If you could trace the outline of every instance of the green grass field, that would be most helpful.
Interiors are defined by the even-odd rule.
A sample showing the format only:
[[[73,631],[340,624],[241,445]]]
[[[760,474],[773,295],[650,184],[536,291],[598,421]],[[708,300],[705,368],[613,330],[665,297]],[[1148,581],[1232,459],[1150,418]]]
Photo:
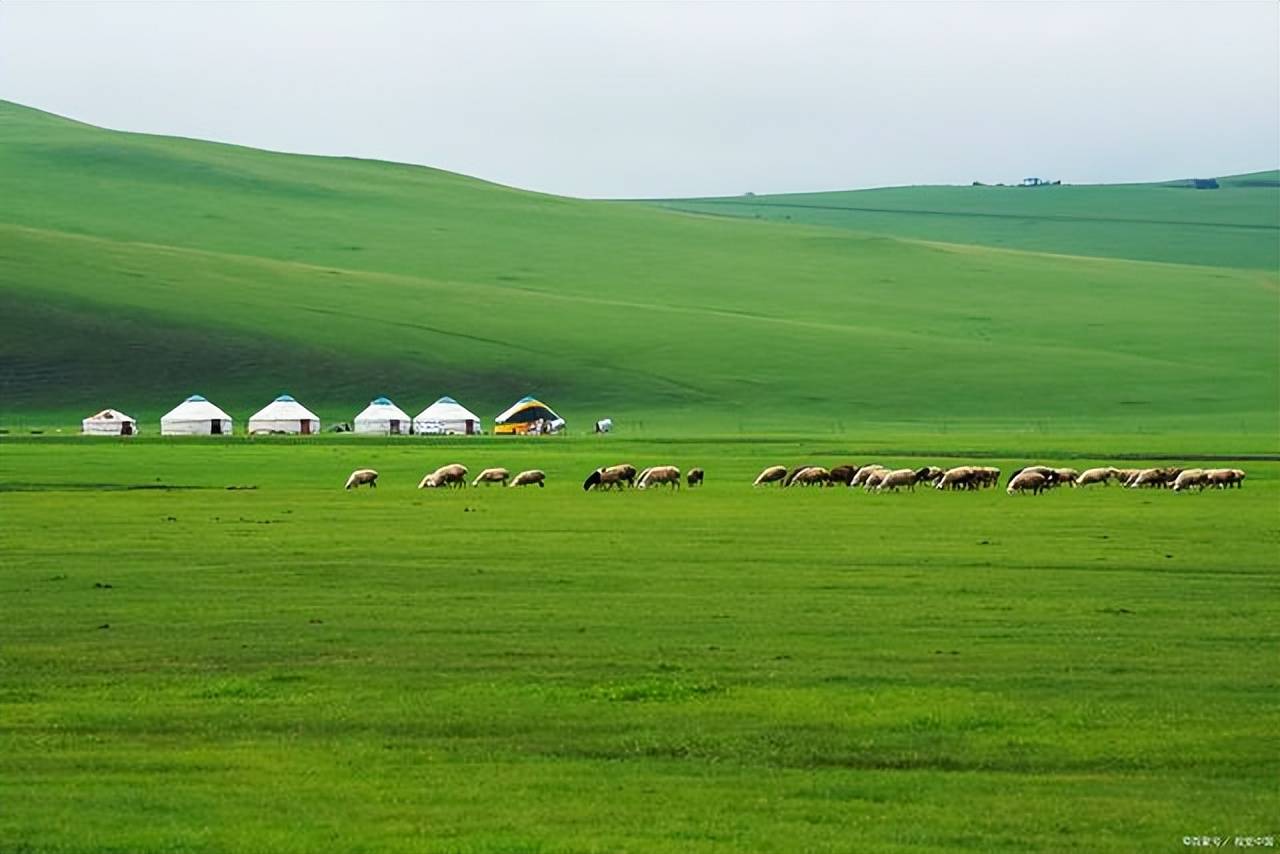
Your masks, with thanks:
[[[1012,498],[1002,492],[868,495],[856,490],[751,489],[750,479],[769,462],[871,460],[870,448],[809,441],[507,440],[392,442],[334,438],[317,441],[8,440],[0,447],[4,622],[0,630],[0,851],[429,851],[452,852],[724,851],[1175,851],[1185,835],[1275,835],[1277,828],[1276,595],[1280,464],[1251,462],[1243,490],[1194,494],[1098,488]],[[619,460],[706,466],[706,488],[670,493],[583,494],[579,483],[590,467]],[[449,461],[548,470],[546,490],[415,491],[423,470]],[[383,472],[378,491],[342,492],[345,473],[362,464]],[[879,462],[918,464],[904,449],[876,448]],[[1029,459],[995,459],[1006,470]]]
[[[873,213],[777,207],[787,200],[683,200],[678,205],[583,201],[529,193],[423,167],[303,156],[103,130],[0,101],[0,852],[419,852],[1178,851],[1185,836],[1278,835],[1277,556],[1280,552],[1280,292],[1274,172],[1240,178],[1213,192],[1150,186],[1034,190],[933,188],[876,191]],[[1043,496],[750,489],[765,464],[893,463],[1210,463],[1249,470],[1244,489],[1201,493],[1064,489]],[[291,392],[332,424],[384,393],[411,412],[448,393],[488,419],[524,393],[538,394],[570,420],[569,435],[552,439],[158,439],[158,416],[194,392],[245,420],[279,392]],[[584,495],[579,484],[592,467],[622,461],[707,468],[705,489]],[[547,470],[548,489],[417,492],[423,472],[447,462]],[[144,436],[126,441],[73,438],[82,417],[109,405],[139,417]],[[345,475],[363,465],[383,472],[377,491],[342,492]],[[610,415],[616,435],[584,435]]]
[[[919,186],[836,192],[661,200],[656,203],[677,210],[786,223],[828,226],[899,237],[1054,253],[1275,271],[1280,268],[1280,169],[1221,178],[1217,190],[1191,190],[1188,180],[1149,184],[1024,187]]]

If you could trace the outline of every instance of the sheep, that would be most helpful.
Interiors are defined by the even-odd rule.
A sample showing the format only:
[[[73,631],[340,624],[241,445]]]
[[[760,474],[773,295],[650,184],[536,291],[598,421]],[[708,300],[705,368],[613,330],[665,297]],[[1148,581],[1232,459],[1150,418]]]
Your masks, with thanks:
[[[423,477],[419,484],[418,488],[436,488],[449,486],[466,487],[467,467],[460,464],[450,464],[439,468],[433,472]]]
[[[952,490],[964,488],[968,489],[972,487],[978,474],[977,468],[970,466],[959,466],[946,470],[940,478],[935,482],[935,488],[939,490]]]
[[[357,469],[351,473],[345,484],[344,489],[358,488],[359,486],[367,484],[370,488],[376,488],[376,483],[378,476],[378,471],[370,469]]]
[[[1166,477],[1164,469],[1156,468],[1142,469],[1130,479],[1125,485],[1129,488],[1142,488],[1161,487],[1164,485]]]
[[[915,484],[927,473],[927,469],[923,468],[919,470],[905,469],[894,470],[885,474],[876,486],[877,492],[887,490],[896,492],[900,486],[906,486],[910,491],[914,491]]]
[[[917,471],[917,482],[927,482],[936,483],[941,478],[944,473],[944,469],[936,466],[928,466],[922,468]]]
[[[658,466],[647,469],[638,482],[638,488],[643,490],[652,485],[667,484],[671,485],[673,490],[679,490],[681,472],[676,466]]]
[[[1072,468],[1054,468],[1055,477],[1053,485],[1055,487],[1065,483],[1074,488],[1076,485],[1075,481],[1081,473],[1077,470]]]
[[[1205,470],[1201,469],[1186,469],[1178,474],[1172,485],[1173,491],[1178,492],[1186,490],[1192,487],[1197,487],[1202,492],[1207,483],[1207,474]]]
[[[878,487],[885,477],[891,473],[890,469],[883,467],[879,467],[871,472],[863,481],[864,489],[869,492]]]
[[[859,468],[857,465],[837,465],[830,469],[831,484],[838,483],[847,487],[855,476]]]
[[[1013,495],[1021,491],[1029,490],[1034,494],[1038,494],[1047,487],[1049,480],[1044,474],[1034,471],[1023,471],[1009,479],[1007,487],[1007,494]]]
[[[1046,466],[1041,466],[1037,465],[1018,469],[1011,473],[1008,483],[1012,483],[1017,476],[1024,472],[1032,472],[1042,475],[1045,479],[1047,487],[1055,485],[1057,478],[1057,470]]]
[[[757,477],[753,483],[756,487],[777,481],[783,481],[787,474],[787,470],[784,466],[776,465],[765,468]]]
[[[792,469],[784,481],[783,486],[787,487],[791,486],[796,477],[802,472],[810,468],[814,468],[815,466],[804,464],[796,467]]]
[[[1135,469],[1130,468],[1126,469],[1117,469],[1115,479],[1123,486],[1128,486],[1129,482],[1138,474],[1140,473],[1141,469]]]
[[[1245,477],[1245,471],[1237,469],[1214,469],[1206,471],[1206,484],[1218,489],[1234,488],[1240,488]]]
[[[802,469],[794,474],[788,485],[793,486],[808,486],[816,484],[821,486],[830,484],[830,472],[826,468],[817,466],[810,466]]]
[[[1001,470],[995,467],[983,466],[981,467],[973,467],[974,476],[969,486],[971,488],[983,488],[987,487],[994,488],[998,487]]]
[[[888,471],[884,466],[877,464],[869,464],[859,468],[857,472],[849,483],[849,487],[855,487],[864,486],[868,477],[877,472],[883,472]]]
[[[524,487],[528,485],[537,484],[540,488],[544,488],[546,476],[544,472],[540,470],[527,470],[519,473],[508,483],[508,488]]]
[[[704,469],[695,467],[689,470],[687,474],[687,484],[691,488],[702,484],[705,476]]]
[[[1119,476],[1119,470],[1111,467],[1099,467],[1087,469],[1077,476],[1074,482],[1074,486],[1081,487],[1097,483],[1102,483],[1109,486],[1110,480]]]
[[[613,466],[601,468],[592,472],[583,483],[583,490],[588,491],[594,487],[601,489],[612,488],[621,489],[623,482],[633,486],[636,478],[636,470],[634,466],[629,464],[619,464]]]
[[[506,484],[510,476],[509,470],[503,468],[491,468],[483,470],[472,482],[473,487],[477,486],[482,482],[487,484],[496,482]]]

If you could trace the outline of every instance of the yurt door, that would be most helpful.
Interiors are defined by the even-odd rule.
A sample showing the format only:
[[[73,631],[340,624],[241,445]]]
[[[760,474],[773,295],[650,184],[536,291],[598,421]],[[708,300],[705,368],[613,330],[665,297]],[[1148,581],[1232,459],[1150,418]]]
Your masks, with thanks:
[[[398,435],[401,431],[400,424],[400,420],[394,419],[390,421],[390,433]]]
[[[469,419],[465,420],[465,435],[472,435],[474,432],[474,426],[475,422]]]
[[[305,435],[309,435],[311,432],[311,421],[308,419],[303,419],[300,423],[301,428],[300,430],[301,434]]]
[[[123,421],[121,427],[121,435],[133,435],[133,427],[131,422]]]
[[[222,425],[220,419],[212,419],[210,429],[211,435],[222,435]]]

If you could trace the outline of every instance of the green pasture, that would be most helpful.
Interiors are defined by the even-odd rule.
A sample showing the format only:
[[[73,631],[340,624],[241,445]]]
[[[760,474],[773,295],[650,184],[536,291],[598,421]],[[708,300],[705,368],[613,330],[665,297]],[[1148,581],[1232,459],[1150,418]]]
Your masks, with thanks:
[[[476,440],[109,440],[0,438],[0,852],[418,852],[1177,851],[1185,835],[1275,835],[1277,827],[1277,548],[1280,544],[1280,463],[1247,461],[1244,489],[1191,494],[1099,488],[1009,498],[1004,492],[890,494],[749,487],[764,464],[811,462],[949,463],[964,456],[913,456],[909,445],[869,447],[856,438],[644,441],[622,439]],[[707,468],[701,490],[583,494],[579,483],[592,466],[622,461]],[[416,491],[423,471],[450,462],[547,470],[548,488]],[[1090,464],[1091,445],[1030,438],[1022,448],[988,446],[982,460],[1008,469],[1031,462]],[[362,465],[382,472],[378,490],[341,491],[347,472]]]
[[[1023,187],[1011,186],[918,186],[830,192],[661,200],[653,203],[676,210],[781,223],[819,225],[908,238],[1053,253],[1278,271],[1280,267],[1280,170],[1222,177],[1216,190],[1195,190],[1187,180],[1148,184]]]
[[[805,433],[854,434],[1231,434],[1257,450],[1275,451],[1280,428],[1280,277],[1273,263],[1215,266],[1076,257],[904,240],[833,227],[698,216],[630,203],[583,201],[524,192],[426,168],[344,158],[301,157],[189,140],[111,132],[0,102],[0,430],[65,429],[108,405],[151,422],[192,392],[206,395],[241,421],[282,391],[293,394],[330,422],[350,419],[372,397],[386,394],[413,412],[447,393],[489,419],[525,393],[543,397],[578,428],[611,416],[635,435]],[[1213,216],[1252,223],[1257,245],[1276,245],[1264,204],[1278,192],[1265,188],[1223,189]],[[1201,199],[1202,191],[1166,189],[1173,199]],[[1146,199],[1152,189],[1113,189]]]

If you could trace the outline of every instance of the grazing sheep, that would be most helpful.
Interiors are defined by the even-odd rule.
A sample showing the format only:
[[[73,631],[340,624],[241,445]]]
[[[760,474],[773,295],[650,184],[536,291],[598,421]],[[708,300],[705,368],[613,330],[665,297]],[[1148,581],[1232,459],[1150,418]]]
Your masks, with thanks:
[[[1206,484],[1212,487],[1220,489],[1235,488],[1240,488],[1245,477],[1245,471],[1237,469],[1213,469],[1206,471]]]
[[[689,487],[693,487],[701,485],[704,479],[705,473],[702,468],[692,468],[687,474],[687,483]]]
[[[1001,472],[999,468],[993,467],[973,467],[974,475],[974,479],[970,484],[970,488],[994,488],[998,487]]]
[[[802,472],[810,468],[816,467],[807,464],[798,466],[792,469],[784,481],[783,486],[787,487],[791,486],[796,477]]]
[[[899,487],[905,486],[912,492],[918,480],[922,478],[923,473],[927,473],[927,469],[914,470],[910,469],[901,469],[888,472],[880,480],[876,487],[876,491],[897,491]]]
[[[1056,487],[1064,483],[1070,485],[1073,489],[1076,485],[1075,481],[1081,473],[1077,470],[1072,468],[1054,468],[1055,479],[1052,485]]]
[[[936,483],[944,474],[945,470],[936,466],[928,466],[917,470],[917,482],[925,482]]]
[[[758,486],[778,481],[783,481],[787,474],[787,470],[784,466],[776,465],[765,468],[757,477],[753,483],[753,486]]]
[[[1202,469],[1186,469],[1178,474],[1172,485],[1172,490],[1178,492],[1186,490],[1196,486],[1202,492],[1207,484],[1207,472]]]
[[[528,485],[537,484],[540,488],[544,488],[546,476],[544,472],[540,470],[529,470],[521,472],[514,477],[507,486],[510,488],[523,487]]]
[[[422,479],[419,484],[419,489],[428,488],[451,487],[465,487],[468,468],[460,464],[450,464],[439,468]]]
[[[472,483],[473,488],[482,482],[487,484],[496,482],[506,484],[510,476],[509,470],[502,468],[490,468],[482,471],[475,479]]]
[[[869,464],[859,468],[857,472],[849,483],[849,487],[854,487],[865,486],[866,481],[873,473],[889,471],[886,467],[878,464]]]
[[[584,491],[588,491],[594,487],[600,489],[621,489],[623,483],[634,486],[636,475],[636,468],[629,464],[620,464],[598,469],[588,476],[583,485]]]
[[[1109,486],[1110,480],[1119,476],[1119,470],[1111,467],[1099,467],[1097,468],[1090,468],[1078,475],[1074,482],[1074,486],[1081,487],[1098,483],[1102,483]]]
[[[1049,480],[1044,474],[1034,471],[1023,471],[1012,477],[1007,486],[1007,494],[1012,495],[1018,492],[1030,490],[1034,494],[1038,494],[1048,486]]]
[[[855,465],[839,465],[830,469],[831,484],[840,484],[844,486],[849,486],[859,467]]]
[[[1127,469],[1117,469],[1115,479],[1123,486],[1128,486],[1130,482],[1142,470],[1129,468]]]
[[[370,469],[357,469],[351,473],[345,484],[344,489],[348,489],[357,488],[362,485],[367,485],[371,488],[376,488],[376,483],[378,476],[378,471]]]
[[[650,486],[664,483],[671,485],[673,491],[679,489],[681,473],[676,466],[657,466],[646,470],[638,482],[638,488],[642,490],[646,489]]]
[[[946,470],[940,478],[935,482],[935,488],[941,490],[972,489],[979,471],[973,466],[959,466]]]
[[[863,480],[864,489],[869,492],[877,488],[884,478],[890,474],[891,470],[884,467],[880,467],[869,473],[867,477]]]
[[[825,467],[811,466],[796,472],[789,482],[788,486],[808,486],[816,484],[822,486],[830,484],[830,472]]]
[[[1176,480],[1182,469],[1174,467],[1166,467],[1162,468],[1151,468],[1141,470],[1125,484],[1130,488],[1167,488]]]

